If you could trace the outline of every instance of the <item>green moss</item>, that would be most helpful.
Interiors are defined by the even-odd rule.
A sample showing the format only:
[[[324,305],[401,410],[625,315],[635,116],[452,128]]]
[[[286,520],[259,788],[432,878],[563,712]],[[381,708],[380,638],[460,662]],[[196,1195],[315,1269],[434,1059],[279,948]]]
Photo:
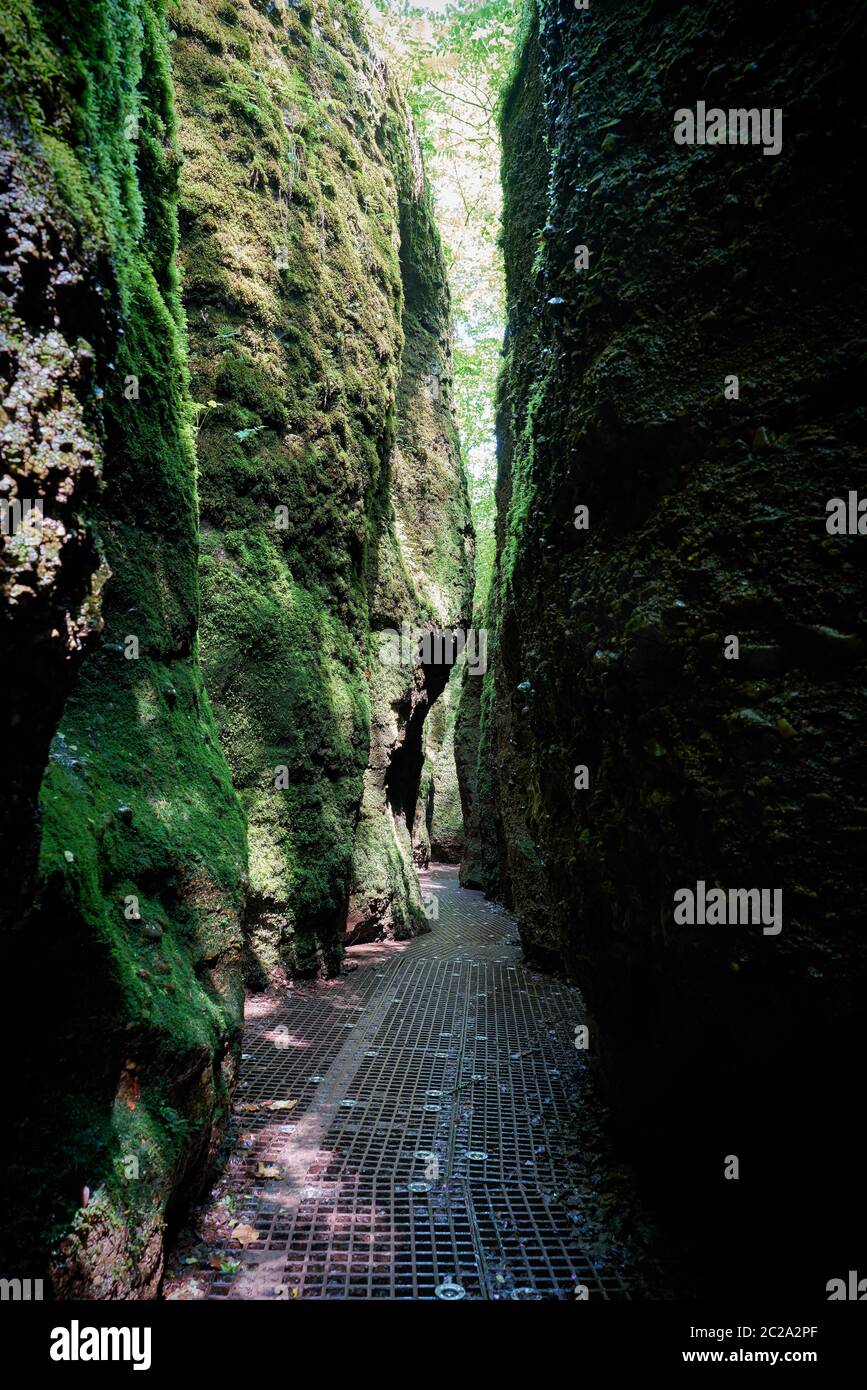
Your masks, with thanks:
[[[333,969],[345,906],[359,783],[367,757],[368,693],[355,648],[344,626],[330,610],[325,591],[311,592],[293,580],[276,540],[277,532],[205,532],[202,564],[203,585],[209,598],[203,626],[207,680],[218,710],[218,729],[250,824],[251,953],[258,962],[255,978],[263,979],[276,964],[297,965],[299,934],[308,933]],[[273,941],[275,921],[282,947]],[[261,922],[267,940],[257,938]]]
[[[431,712],[425,728],[426,762],[420,797],[427,823],[426,827],[433,859],[459,863],[464,847],[464,826],[455,755],[455,733],[464,663],[459,663],[453,671],[445,691]]]
[[[467,506],[448,401],[431,402],[419,387],[424,372],[445,353],[448,311],[441,255],[426,194],[418,190],[403,105],[344,6],[313,5],[319,38],[291,11],[279,30],[251,3],[210,17],[206,52],[198,3],[178,5],[175,69],[185,157],[180,214],[195,399],[219,403],[205,413],[198,436],[204,538],[202,568],[206,673],[224,749],[249,820],[251,881],[246,951],[249,979],[262,984],[278,970],[336,969],[348,902],[393,903],[399,931],[411,931],[421,919],[408,834],[392,823],[381,775],[364,779],[379,725],[406,696],[408,671],[386,695],[367,644],[370,627],[429,619],[452,620],[466,610]],[[358,117],[345,119],[348,89],[364,93]],[[238,36],[245,36],[254,60],[238,60]],[[277,768],[286,768],[286,788],[274,788]],[[250,145],[253,126],[267,137]],[[275,526],[279,508],[289,526]]]
[[[195,1162],[200,1166],[225,1114],[224,1058],[240,1027],[239,920],[245,864],[244,822],[217,739],[198,661],[197,503],[183,324],[175,266],[178,160],[164,14],[160,3],[25,4],[12,5],[21,77],[41,72],[23,107],[34,167],[47,170],[58,201],[105,253],[105,295],[115,331],[92,344],[106,457],[105,489],[93,516],[110,571],[103,602],[102,647],[87,659],[56,734],[42,790],[41,884],[28,929],[30,940],[54,956],[64,980],[49,991],[49,1024],[23,1075],[31,1124],[14,1160],[14,1185],[34,1191],[27,1229],[19,1244],[38,1267],[45,1258],[45,1231],[62,1240],[54,1252],[57,1287],[88,1290],[108,1276],[102,1265],[106,1212],[127,1231],[115,1279],[119,1297],[140,1285],[137,1239],[159,1243],[163,1211]],[[119,1160],[131,1145],[149,1151],[144,1178],[119,1182]],[[86,1186],[95,1208],[74,1218]],[[138,1076],[135,1100],[124,1093],[124,1076]],[[61,1106],[57,1091],[77,1098]],[[141,920],[129,915],[135,897]]]

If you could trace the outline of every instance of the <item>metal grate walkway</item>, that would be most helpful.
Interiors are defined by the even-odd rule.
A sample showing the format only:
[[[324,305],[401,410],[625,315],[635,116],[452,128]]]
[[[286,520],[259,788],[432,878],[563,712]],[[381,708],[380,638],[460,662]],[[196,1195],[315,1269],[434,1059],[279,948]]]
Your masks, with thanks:
[[[512,917],[458,885],[456,870],[437,865],[422,879],[439,912],[431,933],[413,941],[352,948],[359,969],[335,979],[248,1001],[242,1077],[236,1099],[233,1158],[196,1230],[181,1241],[188,1265],[205,1264],[167,1281],[168,1297],[362,1299],[574,1299],[576,1285],[586,1285],[589,1297],[628,1298],[616,1251],[561,1194],[573,1180],[557,1133],[567,1119],[583,1057],[574,1047],[574,1030],[583,1017],[580,995],[568,985],[525,969]]]

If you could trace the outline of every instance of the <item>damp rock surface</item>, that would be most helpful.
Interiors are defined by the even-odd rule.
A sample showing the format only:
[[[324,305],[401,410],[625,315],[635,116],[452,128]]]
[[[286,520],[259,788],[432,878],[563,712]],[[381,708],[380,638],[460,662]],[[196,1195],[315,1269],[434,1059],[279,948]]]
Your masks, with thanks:
[[[757,1204],[778,1213],[799,1199],[781,1157],[804,1146],[825,1190],[851,1168],[846,1067],[865,1055],[856,1020],[864,979],[863,755],[853,734],[867,715],[863,639],[867,617],[862,539],[826,530],[828,499],[845,498],[863,450],[863,317],[852,296],[862,254],[846,204],[863,138],[863,113],[852,73],[836,62],[838,38],[862,31],[855,6],[843,5],[832,20],[784,5],[604,5],[583,10],[540,0],[503,107],[504,238],[510,319],[499,429],[498,565],[488,615],[494,657],[481,694],[466,687],[458,727],[469,836],[463,877],[512,903],[530,960],[565,968],[581,983],[596,1030],[596,1062],[612,1106],[663,1186],[694,1185],[709,1210],[722,1206],[721,1161],[750,1135]],[[757,926],[676,927],[673,893],[702,879],[710,886],[783,889],[783,930],[773,938]],[[709,106],[783,109],[783,148],[674,144],[673,113],[701,99]],[[842,1221],[808,1220],[802,1239],[843,1246]],[[817,1106],[807,1137],[801,1118],[804,1091]],[[729,637],[739,638],[740,660],[725,657]],[[780,1250],[799,1238],[780,1229]]]

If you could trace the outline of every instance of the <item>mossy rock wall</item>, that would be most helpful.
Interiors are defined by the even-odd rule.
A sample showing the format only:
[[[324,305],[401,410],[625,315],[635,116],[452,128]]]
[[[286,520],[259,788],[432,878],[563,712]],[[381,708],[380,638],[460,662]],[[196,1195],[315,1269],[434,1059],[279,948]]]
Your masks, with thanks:
[[[5,1094],[17,1131],[4,1147],[3,1193],[16,1207],[3,1226],[3,1268],[21,1276],[51,1272],[54,1293],[66,1297],[147,1298],[159,1285],[166,1220],[207,1174],[225,1124],[241,1020],[240,923],[245,856],[244,822],[217,739],[198,660],[197,500],[182,317],[175,264],[178,155],[163,6],[150,0],[54,4],[9,0],[0,22],[12,65],[3,87],[4,388],[2,417],[4,480],[46,498],[43,540],[26,553],[2,544],[3,639],[21,676],[5,694],[15,754],[9,815],[22,827],[12,930],[4,944],[4,967],[23,1008],[12,1010],[18,1049]],[[40,840],[31,807],[41,777]]]
[[[501,448],[499,561],[491,612],[496,654],[481,700],[477,861],[490,892],[508,887],[531,958],[565,966],[585,991],[591,1011],[591,1047],[618,1115],[662,1186],[737,1224],[748,1210],[792,1257],[792,1280],[804,1280],[811,1246],[855,1250],[833,1194],[855,1189],[855,1148],[846,1135],[852,1087],[864,1064],[864,758],[855,732],[867,715],[865,538],[826,533],[827,501],[857,487],[863,441],[864,322],[853,296],[863,253],[848,210],[865,131],[853,53],[864,30],[857,6],[844,3],[831,17],[782,4],[594,5],[539,0],[504,111],[504,218],[510,325]],[[673,920],[675,890],[709,886],[782,888],[784,921],[777,937],[754,927],[678,927]],[[783,110],[783,151],[770,157],[758,146],[676,146],[672,135],[675,110],[711,106]],[[747,1185],[720,1181],[724,1155],[736,1153]],[[808,1172],[822,1210],[807,1217],[799,1184]],[[725,399],[726,374],[738,374],[739,399]],[[724,659],[729,634],[740,638],[740,660]],[[589,506],[589,530],[573,525],[577,505]],[[589,768],[589,790],[574,786],[579,764]],[[576,249],[589,248],[589,269],[576,269]]]
[[[221,738],[250,826],[250,886],[246,934],[247,979],[257,986],[291,973],[335,972],[348,919],[348,937],[410,933],[422,924],[404,807],[390,800],[385,784],[408,727],[419,732],[432,694],[418,666],[390,670],[380,661],[378,632],[401,625],[464,620],[471,567],[469,512],[452,415],[446,280],[417,145],[405,105],[353,4],[314,3],[296,8],[182,1],[173,11],[173,52],[183,150],[181,239],[194,397],[199,404],[198,448],[202,505],[203,659]],[[403,799],[412,800],[413,770]]]
[[[22,1122],[3,1185],[17,1212],[5,1227],[17,1275],[51,1270],[59,1296],[150,1297],[160,1284],[164,1229],[209,1172],[227,1115],[240,1035],[243,961],[252,984],[337,969],[344,939],[409,934],[425,925],[412,862],[412,834],[421,783],[425,716],[449,677],[447,668],[382,660],[382,637],[392,630],[466,624],[473,538],[452,410],[448,291],[417,141],[402,97],[352,4],[289,7],[125,0],[71,7],[14,0],[1,19],[12,66],[4,76],[0,184],[4,265],[0,499],[15,505],[43,504],[41,528],[0,538],[4,720],[10,749],[5,771],[3,901],[11,978],[38,985],[41,1023],[11,1084],[11,1106]]]
[[[432,712],[428,742],[428,757],[430,768],[430,783],[426,801],[426,824],[431,856],[435,861],[460,864],[464,846],[464,825],[455,753],[455,729],[463,671],[462,664],[454,669],[444,693]]]

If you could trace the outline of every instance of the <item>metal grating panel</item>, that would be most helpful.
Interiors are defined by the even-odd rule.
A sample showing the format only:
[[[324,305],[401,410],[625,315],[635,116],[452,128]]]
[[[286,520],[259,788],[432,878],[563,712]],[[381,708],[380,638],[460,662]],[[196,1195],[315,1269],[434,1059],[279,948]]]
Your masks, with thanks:
[[[571,1176],[556,1135],[570,1112],[569,1090],[582,1063],[572,1038],[583,1013],[577,991],[523,967],[514,921],[505,913],[458,886],[455,871],[438,866],[425,885],[438,896],[439,917],[430,933],[412,942],[354,950],[360,969],[335,981],[257,997],[248,1004],[241,1089],[236,1098],[233,1154],[212,1205],[184,1241],[204,1266],[170,1283],[170,1296],[215,1298],[574,1299],[576,1284],[586,1284],[590,1297],[628,1297],[612,1253],[594,1231],[589,1254],[587,1218],[558,1202],[558,1191]],[[242,1249],[232,1234],[237,1222],[258,1236]]]

